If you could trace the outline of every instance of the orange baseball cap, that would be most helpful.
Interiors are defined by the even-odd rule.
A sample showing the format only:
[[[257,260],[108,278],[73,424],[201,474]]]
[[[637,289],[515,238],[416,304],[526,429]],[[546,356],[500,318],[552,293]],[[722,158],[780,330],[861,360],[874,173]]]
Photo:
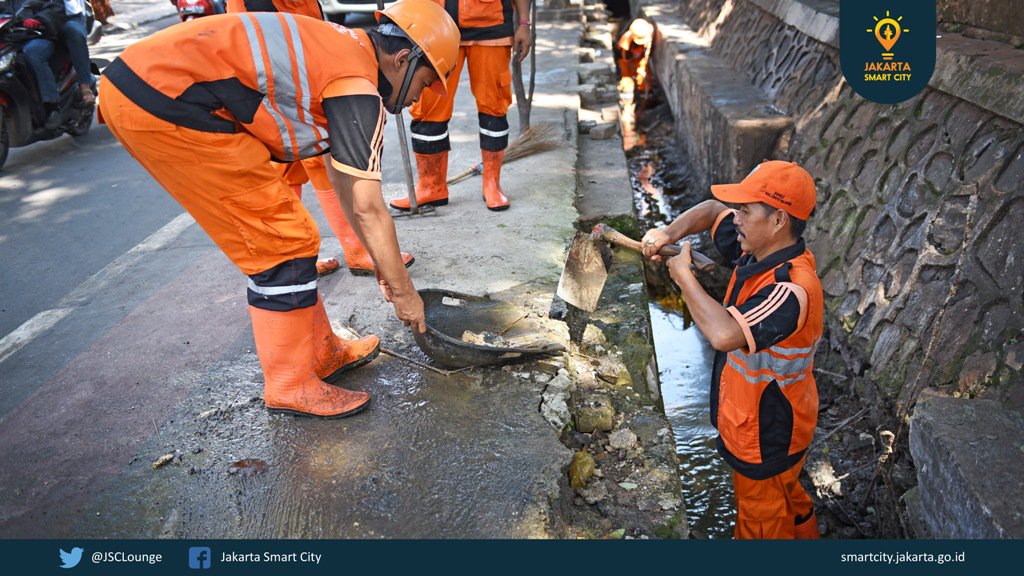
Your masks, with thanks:
[[[742,204],[761,202],[784,211],[801,220],[808,220],[816,204],[816,190],[814,181],[810,174],[796,163],[783,161],[766,161],[756,166],[740,183],[712,185],[711,192],[718,199],[724,202]]]

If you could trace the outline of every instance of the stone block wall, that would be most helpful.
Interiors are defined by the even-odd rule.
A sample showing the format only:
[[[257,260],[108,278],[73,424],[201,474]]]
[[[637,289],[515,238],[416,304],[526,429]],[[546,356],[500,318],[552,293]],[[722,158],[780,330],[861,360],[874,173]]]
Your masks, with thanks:
[[[1024,437],[1024,420],[1019,413],[1005,410],[992,401],[955,399],[946,397],[925,397],[917,404],[911,424],[909,445],[914,458],[920,480],[918,490],[922,516],[936,537],[958,539],[1020,538],[1024,531],[1024,516],[1020,500],[1024,485],[1020,472],[1024,459],[1024,453],[1010,439]]]
[[[958,26],[966,26],[977,32],[979,36],[988,37],[984,32],[990,32],[1001,36],[1005,39],[1016,44],[1024,43],[1024,4],[1018,0],[937,0],[936,4],[939,23],[946,29],[954,29]]]
[[[666,101],[677,121],[675,125],[677,138],[686,150],[694,169],[692,174],[697,189],[706,189],[712,184],[735,181],[745,176],[755,164],[776,154],[776,149],[789,141],[793,128],[792,118],[778,110],[765,91],[734,70],[730,63],[708,49],[707,42],[686,26],[671,3],[661,2],[644,7],[644,14],[658,22],[658,34],[652,57],[654,72],[663,88]]]

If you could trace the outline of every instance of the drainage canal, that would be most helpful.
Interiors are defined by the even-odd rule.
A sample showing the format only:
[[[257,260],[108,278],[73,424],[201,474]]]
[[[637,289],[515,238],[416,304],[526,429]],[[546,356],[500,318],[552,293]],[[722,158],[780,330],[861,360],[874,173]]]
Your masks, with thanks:
[[[735,513],[731,477],[731,471],[715,450],[716,430],[711,426],[708,413],[709,387],[713,350],[694,324],[676,288],[668,278],[663,266],[649,266],[645,274],[651,299],[650,316],[665,410],[674,432],[689,525],[693,536],[718,539],[731,538]],[[630,107],[627,102],[623,107],[623,133],[634,199],[642,230],[667,224],[687,208],[706,198],[706,194],[691,188],[689,164],[672,136],[672,117],[665,104],[650,108],[639,115],[635,124],[629,120]],[[713,252],[707,238],[696,237],[694,246],[708,254]],[[720,297],[711,286],[712,295]]]

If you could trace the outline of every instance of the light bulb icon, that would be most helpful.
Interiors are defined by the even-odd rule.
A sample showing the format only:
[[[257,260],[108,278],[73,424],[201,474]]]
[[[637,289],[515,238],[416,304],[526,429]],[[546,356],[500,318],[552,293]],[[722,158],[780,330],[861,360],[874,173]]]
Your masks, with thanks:
[[[874,29],[874,33],[878,41],[888,53],[898,40],[900,36],[900,30],[899,23],[895,20],[891,18],[884,18],[877,23]]]
[[[885,51],[882,54],[883,60],[892,60],[893,57],[892,48],[897,42],[903,32],[909,32],[909,30],[901,27],[900,21],[904,17],[892,18],[887,10],[885,17],[881,19],[874,17],[876,23],[873,29],[868,29],[867,32],[873,32],[877,41],[879,42]]]

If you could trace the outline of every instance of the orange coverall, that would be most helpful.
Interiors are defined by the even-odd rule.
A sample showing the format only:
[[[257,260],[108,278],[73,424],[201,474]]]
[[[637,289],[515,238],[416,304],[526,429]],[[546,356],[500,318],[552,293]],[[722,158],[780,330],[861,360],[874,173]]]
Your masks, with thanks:
[[[757,262],[740,250],[732,209],[720,213],[711,234],[723,256],[736,263],[723,303],[745,333],[746,347],[728,352],[716,352],[711,386],[711,422],[719,430],[718,451],[732,468],[737,508],[735,539],[773,539],[818,538],[818,529],[812,501],[798,480],[817,423],[818,397],[813,371],[814,352],[823,332],[823,295],[814,257],[802,240]]]
[[[652,24],[641,18],[636,18],[619,38],[616,44],[618,54],[617,63],[620,76],[620,92],[635,92],[639,94],[645,94],[651,89],[651,78],[648,78],[649,72],[648,66],[653,45],[655,31]]]
[[[257,351],[265,375],[264,402],[270,410],[330,417],[346,416],[364,409],[370,399],[367,393],[328,385],[343,372],[371,361],[380,350],[376,336],[344,341],[334,334],[318,293],[315,263],[320,241],[316,223],[270,161],[294,162],[330,151],[332,168],[358,180],[379,180],[385,112],[377,86],[379,72],[376,52],[366,33],[291,14],[251,13],[213,16],[171,26],[129,47],[104,71],[100,110],[106,124],[127,150],[195,219],[239,269],[249,276],[247,292]],[[389,241],[378,245],[391,273],[400,270],[393,226],[377,235]],[[408,280],[392,276],[388,282]]]
[[[509,202],[500,185],[500,172],[508,142],[509,127],[507,112],[512,102],[512,79],[510,67],[514,37],[520,25],[527,25],[525,13],[528,3],[522,0],[434,0],[442,5],[459,26],[461,38],[457,63],[450,79],[448,93],[444,96],[424,92],[418,102],[411,107],[411,138],[419,175],[416,194],[419,204],[444,205],[448,202],[447,175],[447,155],[451,148],[448,125],[452,117],[459,78],[465,64],[469,71],[470,87],[475,98],[478,112],[480,146],[483,162],[483,196],[490,210],[508,209]],[[409,210],[409,203],[406,198],[390,202],[394,209]],[[514,13],[521,10],[519,22],[514,21]]]

